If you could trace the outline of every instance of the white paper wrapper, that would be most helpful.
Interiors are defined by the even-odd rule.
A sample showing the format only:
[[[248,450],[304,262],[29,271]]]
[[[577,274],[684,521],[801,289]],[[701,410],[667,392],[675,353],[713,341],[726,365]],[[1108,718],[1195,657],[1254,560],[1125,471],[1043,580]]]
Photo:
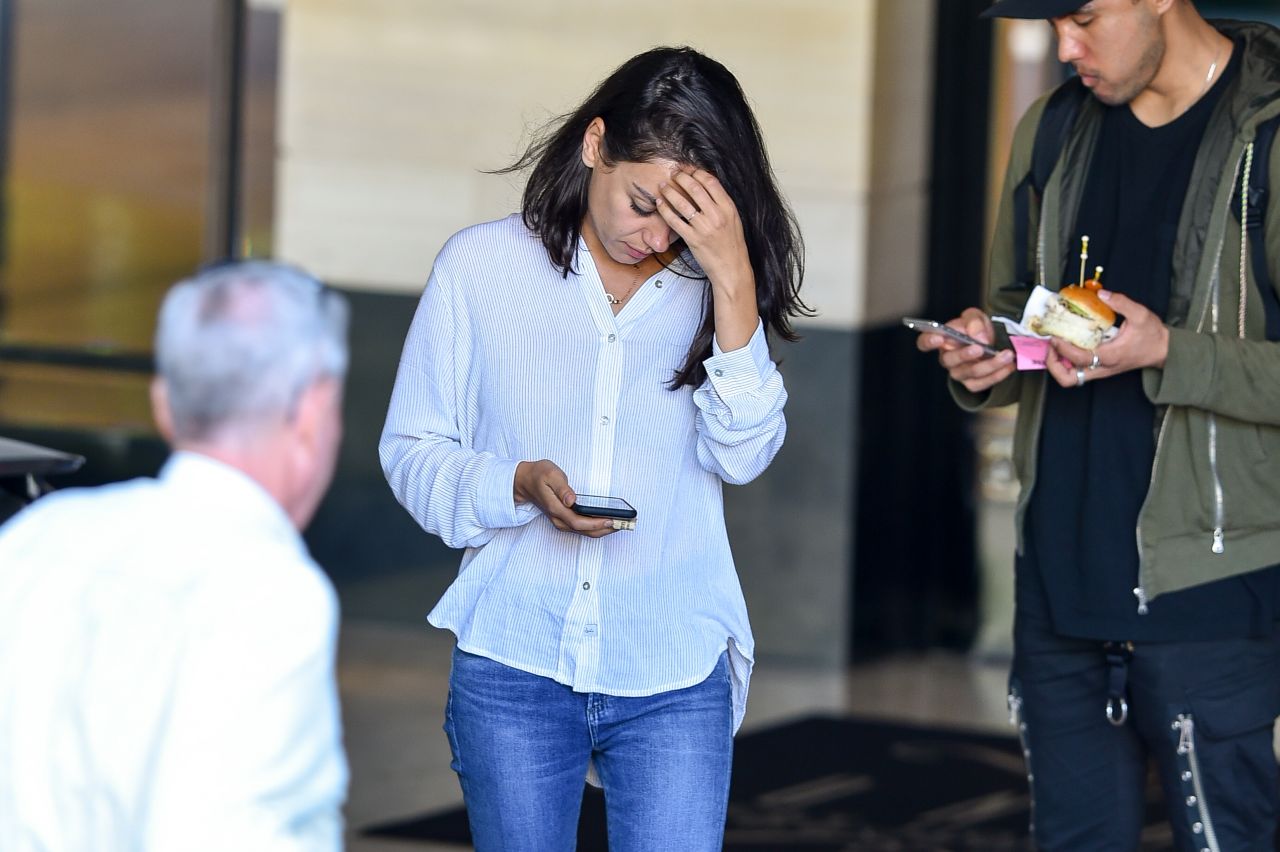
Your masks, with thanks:
[[[1024,307],[1023,315],[1020,320],[1016,321],[1007,317],[997,316],[992,318],[994,322],[1000,323],[1006,327],[1008,334],[1047,340],[1048,336],[1035,333],[1029,327],[1030,320],[1042,316],[1045,311],[1050,298],[1056,296],[1053,292],[1041,286],[1037,285],[1032,291]]]
[[[994,322],[1000,323],[1006,327],[1008,334],[1047,340],[1050,336],[1038,334],[1030,329],[1030,321],[1041,316],[1045,313],[1048,303],[1052,298],[1056,298],[1056,294],[1044,287],[1037,285],[1032,291],[1025,305],[1021,319],[1017,321],[1006,317],[997,316],[992,318]],[[1118,332],[1118,327],[1114,325],[1103,334],[1103,340],[1107,341],[1113,338]]]

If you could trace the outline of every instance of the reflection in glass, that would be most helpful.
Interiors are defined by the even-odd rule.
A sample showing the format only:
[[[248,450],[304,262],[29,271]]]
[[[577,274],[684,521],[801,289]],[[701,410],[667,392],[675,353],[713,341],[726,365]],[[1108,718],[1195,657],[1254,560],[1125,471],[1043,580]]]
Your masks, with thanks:
[[[8,154],[0,179],[4,199],[0,227],[0,423],[149,429],[145,367],[158,303],[166,288],[205,261],[207,225],[224,213],[211,189],[213,167],[224,154],[211,125],[217,121],[215,74],[225,73],[214,41],[221,0],[0,0],[0,35],[9,22],[8,38],[0,47],[0,155]],[[275,152],[275,92],[280,8],[249,9],[243,43],[239,198],[240,254],[262,256],[270,254]]]
[[[200,259],[209,153],[208,105],[210,0],[119,0],[106,4],[84,0],[18,0],[14,3],[10,87],[7,250],[0,276],[6,307],[0,326],[1,342],[109,352],[147,350],[158,297],[168,283],[195,267]]]

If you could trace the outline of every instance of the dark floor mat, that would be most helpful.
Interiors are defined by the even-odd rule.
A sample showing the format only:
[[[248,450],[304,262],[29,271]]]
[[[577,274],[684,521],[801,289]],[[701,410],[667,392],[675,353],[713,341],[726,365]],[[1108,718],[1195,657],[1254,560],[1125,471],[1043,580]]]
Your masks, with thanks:
[[[1016,738],[843,718],[811,717],[738,737],[725,841],[725,852],[763,852],[770,849],[797,852],[997,852],[1028,849],[1029,800],[1021,753]],[[365,828],[366,835],[467,845],[471,842],[464,808]],[[579,833],[579,851],[606,851],[604,799],[597,789],[586,789]],[[1157,785],[1148,790],[1148,819],[1142,847],[1145,851],[1173,848]]]

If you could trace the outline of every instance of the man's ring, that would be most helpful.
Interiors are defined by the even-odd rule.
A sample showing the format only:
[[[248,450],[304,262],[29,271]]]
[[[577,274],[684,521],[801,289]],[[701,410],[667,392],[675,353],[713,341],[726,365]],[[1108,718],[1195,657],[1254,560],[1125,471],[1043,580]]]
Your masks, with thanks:
[[[1082,369],[1076,369],[1075,373],[1076,377],[1076,386],[1081,387],[1085,385],[1086,381],[1085,371]]]
[[[1100,359],[1098,354],[1095,351],[1092,356],[1092,360],[1088,368],[1090,370],[1095,370],[1099,367],[1100,363]]]

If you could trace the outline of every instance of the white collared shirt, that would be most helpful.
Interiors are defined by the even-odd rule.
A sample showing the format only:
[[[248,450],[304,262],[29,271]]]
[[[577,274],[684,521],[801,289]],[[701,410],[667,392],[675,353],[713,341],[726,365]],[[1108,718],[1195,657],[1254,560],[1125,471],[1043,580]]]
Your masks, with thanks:
[[[734,687],[735,728],[742,720],[754,645],[725,527],[721,483],[747,483],[765,470],[784,440],[786,392],[759,325],[748,346],[725,354],[715,344],[701,388],[667,389],[701,322],[707,283],[663,270],[642,284],[614,317],[585,243],[567,279],[554,269],[540,241],[515,216],[465,229],[449,240],[437,258],[405,343],[380,449],[382,465],[395,496],[424,529],[465,550],[458,576],[429,615],[431,624],[454,631],[462,649],[588,692],[637,697],[690,686],[708,677],[721,653],[729,648]],[[596,539],[556,530],[534,505],[514,503],[514,473],[519,461],[549,459],[564,470],[575,493],[623,497],[638,510],[637,528]]]
[[[235,469],[198,454],[177,453],[157,478],[61,492],[40,499],[0,530],[0,848],[8,852],[35,850],[334,850],[342,847],[341,812],[347,777],[334,675],[337,605],[332,586],[311,559],[284,510],[256,483]]]

